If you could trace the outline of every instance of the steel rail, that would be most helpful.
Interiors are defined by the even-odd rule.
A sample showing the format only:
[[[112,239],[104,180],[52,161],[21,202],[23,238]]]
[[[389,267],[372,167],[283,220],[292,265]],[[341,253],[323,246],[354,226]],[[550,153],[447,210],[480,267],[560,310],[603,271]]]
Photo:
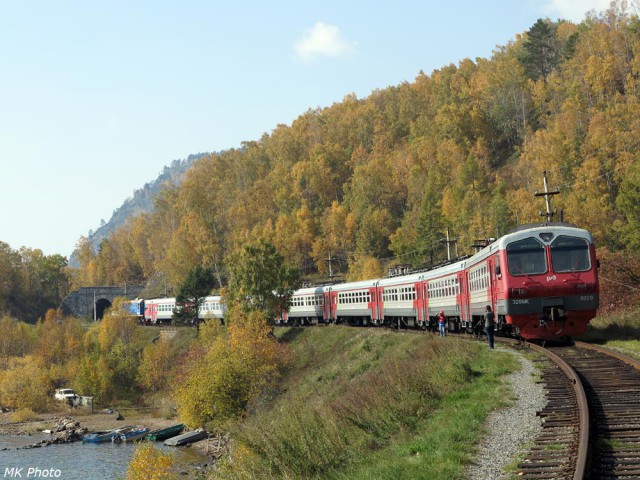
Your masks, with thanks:
[[[593,350],[613,357],[636,369],[636,370],[640,371],[640,361],[631,357],[616,351],[603,347],[596,345],[583,342],[575,341],[574,343],[576,347],[584,348]]]
[[[573,478],[575,480],[583,480],[586,472],[589,447],[589,424],[590,424],[588,403],[585,391],[581,381],[575,370],[566,362],[562,358],[545,348],[528,342],[523,342],[513,339],[496,337],[496,341],[513,345],[521,345],[531,349],[544,355],[552,362],[559,367],[572,384],[576,396],[579,418],[579,434],[575,467]]]

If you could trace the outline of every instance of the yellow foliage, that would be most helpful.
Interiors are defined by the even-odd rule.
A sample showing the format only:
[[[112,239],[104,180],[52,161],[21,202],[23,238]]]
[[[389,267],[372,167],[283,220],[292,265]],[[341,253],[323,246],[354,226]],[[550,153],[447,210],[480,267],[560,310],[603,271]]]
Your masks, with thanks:
[[[174,394],[181,420],[192,428],[201,427],[212,421],[221,421],[242,414],[247,405],[261,393],[277,376],[280,370],[288,364],[291,356],[287,347],[279,344],[263,314],[256,312],[245,314],[235,310],[230,316],[233,320],[227,330],[227,334],[218,334],[208,346],[203,356],[194,358],[188,365],[189,369],[178,382],[178,386]]]
[[[29,408],[22,408],[12,413],[11,418],[13,422],[22,422],[34,420],[38,417],[35,412]]]
[[[84,334],[82,327],[77,319],[70,317],[63,318],[62,313],[58,310],[50,310],[46,313],[44,321],[38,324],[38,339],[35,354],[44,366],[50,366],[56,364],[62,364],[69,360],[78,356],[82,349],[82,345]]]
[[[220,335],[226,334],[226,331],[224,327],[218,319],[212,318],[214,319],[209,319],[201,324],[198,336],[199,343],[206,348],[210,347]],[[224,297],[224,293],[222,296]]]
[[[356,281],[377,278],[384,276],[383,268],[381,262],[376,258],[368,255],[364,255],[357,258],[352,262],[350,263],[349,272],[347,279],[349,281]]]
[[[170,373],[175,362],[174,356],[169,342],[160,340],[156,343],[151,344],[144,348],[137,375],[137,379],[141,386],[147,390],[153,392],[161,391],[168,385],[171,379]]]
[[[136,320],[125,312],[121,301],[117,300],[107,314],[100,323],[99,328],[98,340],[100,348],[103,352],[109,351],[118,340],[122,341],[125,345],[133,342],[136,336],[137,330],[140,328]]]
[[[44,411],[50,399],[49,394],[53,389],[46,370],[39,365],[36,359],[32,356],[27,356],[22,358],[14,358],[7,363],[7,368],[0,379],[0,404],[15,409],[29,409],[35,411]]]
[[[17,321],[7,316],[0,318],[0,332],[3,332],[0,336],[0,357],[21,356],[28,354],[32,351],[35,340],[35,330],[31,325]]]
[[[147,442],[136,448],[136,450],[129,464],[129,468],[127,472],[126,480],[173,480],[179,478],[178,474],[174,470],[174,460],[172,455],[165,453],[154,447],[152,443]]]

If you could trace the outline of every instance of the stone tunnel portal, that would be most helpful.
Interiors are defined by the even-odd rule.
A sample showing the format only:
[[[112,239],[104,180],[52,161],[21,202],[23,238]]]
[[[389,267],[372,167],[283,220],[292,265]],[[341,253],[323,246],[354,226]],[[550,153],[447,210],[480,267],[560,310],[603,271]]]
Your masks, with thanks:
[[[112,306],[112,303],[108,300],[103,298],[98,300],[97,299],[95,306],[95,317],[98,321],[99,320],[103,319],[105,311]]]
[[[92,320],[94,319],[94,313],[96,319],[102,319],[107,308],[111,307],[116,297],[123,297],[129,300],[133,300],[141,294],[144,286],[127,286],[123,287],[105,286],[96,286],[94,287],[83,287],[73,292],[69,293],[62,302],[61,307],[64,315],[69,315]]]

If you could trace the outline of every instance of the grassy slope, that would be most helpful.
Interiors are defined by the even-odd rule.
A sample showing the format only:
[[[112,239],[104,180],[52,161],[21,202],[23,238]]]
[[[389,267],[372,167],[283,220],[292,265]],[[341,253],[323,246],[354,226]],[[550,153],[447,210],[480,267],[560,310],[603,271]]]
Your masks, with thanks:
[[[510,354],[487,350],[484,343],[473,343],[449,337],[444,340],[430,334],[395,333],[387,330],[361,329],[331,326],[322,328],[284,329],[276,331],[282,340],[290,344],[295,353],[294,365],[270,400],[257,406],[235,434],[236,445],[233,463],[220,474],[226,478],[247,478],[424,479],[462,478],[463,466],[471,460],[474,447],[482,434],[482,427],[488,411],[508,401],[509,396],[499,378],[517,367],[517,360]]]
[[[640,359],[640,311],[634,309],[633,311],[616,313],[605,316],[600,315],[593,320],[590,324],[587,333],[577,340],[601,344],[607,347],[616,349],[630,356]]]

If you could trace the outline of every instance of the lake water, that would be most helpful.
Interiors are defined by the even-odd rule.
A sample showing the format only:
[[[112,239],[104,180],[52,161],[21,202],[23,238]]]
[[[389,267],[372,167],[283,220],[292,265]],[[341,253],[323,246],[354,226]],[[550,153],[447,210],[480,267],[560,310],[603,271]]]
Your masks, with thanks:
[[[78,442],[68,444],[44,446],[40,448],[17,450],[16,448],[36,443],[49,437],[48,435],[0,435],[0,480],[11,478],[57,478],[67,480],[110,479],[123,478],[136,446],[131,444],[106,443],[94,444]],[[184,470],[207,462],[207,458],[194,449],[165,447],[161,442],[156,442],[155,446],[165,451],[173,453],[177,464]]]

